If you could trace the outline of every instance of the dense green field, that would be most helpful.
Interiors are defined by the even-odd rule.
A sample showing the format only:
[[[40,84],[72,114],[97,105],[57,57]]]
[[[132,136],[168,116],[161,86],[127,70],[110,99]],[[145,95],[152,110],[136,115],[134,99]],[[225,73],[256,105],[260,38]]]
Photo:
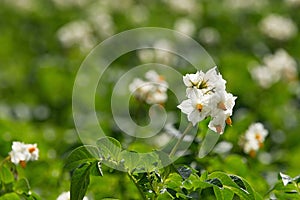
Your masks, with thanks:
[[[72,172],[89,166],[84,162],[78,162],[78,166],[64,167],[67,162],[71,162],[68,157],[73,150],[87,143],[78,136],[72,110],[73,88],[77,73],[82,63],[94,47],[114,35],[130,29],[145,27],[160,27],[181,32],[198,42],[210,55],[226,83],[226,91],[237,97],[231,117],[232,126],[227,125],[216,146],[204,157],[199,158],[199,150],[207,134],[216,134],[208,131],[209,117],[196,125],[195,137],[187,151],[168,167],[173,169],[166,175],[166,169],[148,169],[145,176],[120,171],[107,166],[105,159],[111,159],[104,156],[104,161],[92,160],[92,165],[102,163],[101,170],[103,177],[91,167],[90,180],[85,195],[90,199],[114,198],[119,199],[198,199],[225,199],[229,197],[237,199],[300,199],[299,157],[300,153],[300,89],[299,78],[300,48],[300,0],[221,0],[204,1],[190,0],[161,0],[145,1],[125,0],[121,1],[109,0],[64,0],[2,0],[0,11],[0,159],[0,199],[55,199],[63,192],[70,190]],[[158,63],[172,67],[182,76],[174,80],[168,80],[168,74],[162,67],[155,65],[148,67],[164,75],[170,87],[166,92],[167,100],[158,103],[168,112],[172,113],[174,127],[184,130],[179,122],[180,117],[187,123],[187,116],[176,107],[183,101],[186,90],[182,77],[187,73],[194,73],[198,70],[205,72],[213,66],[209,66],[199,57],[196,68],[190,61],[176,55],[158,50],[136,49],[120,56],[112,62],[96,88],[96,93],[92,99],[101,128],[105,134],[119,141],[122,148],[142,153],[162,148],[173,136],[168,135],[166,127],[161,130],[156,138],[136,139],[124,133],[116,123],[112,113],[111,104],[112,94],[116,83],[125,74],[143,64]],[[39,151],[39,160],[26,162],[26,167],[22,167],[21,163],[13,164],[9,156],[13,141],[19,141],[29,144],[36,144]],[[120,105],[129,109],[134,122],[143,126],[149,123],[148,113],[151,102],[139,97],[131,97],[128,105],[124,99],[117,99]],[[245,150],[247,141],[245,134],[250,125],[260,122],[268,134],[260,142],[256,149]],[[72,180],[73,190],[80,190],[86,180],[78,174],[77,180]],[[129,83],[135,78],[145,79],[145,70],[130,79],[124,86],[130,94]],[[170,88],[183,88],[180,98]],[[122,47],[117,45],[106,51],[107,55]],[[157,41],[157,45],[168,46],[164,41]],[[84,103],[86,96],[83,92],[81,98]],[[189,175],[185,177],[182,171],[187,170]],[[105,142],[99,142],[100,151]],[[234,175],[240,178],[234,179],[228,175]],[[291,177],[280,176],[280,172]],[[229,176],[234,182],[226,181]],[[202,106],[196,108],[201,112]],[[168,153],[172,150],[166,147]],[[251,197],[246,196],[249,191]]]

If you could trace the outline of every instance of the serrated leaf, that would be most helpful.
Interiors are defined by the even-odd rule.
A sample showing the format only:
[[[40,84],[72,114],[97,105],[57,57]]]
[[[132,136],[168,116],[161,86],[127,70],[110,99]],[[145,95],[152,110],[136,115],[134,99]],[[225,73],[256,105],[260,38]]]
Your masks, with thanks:
[[[112,161],[118,163],[119,163],[120,159],[120,155],[122,148],[122,147],[119,141],[111,137],[104,137],[106,138],[102,138],[97,141],[97,146],[103,159],[106,161]]]
[[[8,194],[4,194],[4,195],[0,197],[0,200],[20,200],[20,197],[15,193],[6,193]]]
[[[74,200],[82,200],[85,195],[86,192],[90,181],[90,173],[91,163],[84,163],[84,164],[80,166],[81,167],[75,169],[72,175],[71,180],[71,186],[70,191],[71,199]]]
[[[89,162],[93,162],[99,159],[99,152],[96,146],[86,145],[86,146],[82,146],[77,148],[70,153],[66,160],[65,169],[70,170],[72,170],[76,168],[84,163]]]
[[[2,181],[4,184],[8,184],[14,182],[14,177],[12,172],[4,165],[4,167],[3,165],[0,171],[0,177]]]

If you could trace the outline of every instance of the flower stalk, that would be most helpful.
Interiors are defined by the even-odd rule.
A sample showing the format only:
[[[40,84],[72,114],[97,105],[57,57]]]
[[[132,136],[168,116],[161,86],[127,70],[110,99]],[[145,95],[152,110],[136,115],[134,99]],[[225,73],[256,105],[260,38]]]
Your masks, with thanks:
[[[194,125],[190,122],[179,139],[171,151],[169,155],[170,158],[173,157],[178,148],[180,144],[183,140],[184,138],[189,132],[193,126]]]

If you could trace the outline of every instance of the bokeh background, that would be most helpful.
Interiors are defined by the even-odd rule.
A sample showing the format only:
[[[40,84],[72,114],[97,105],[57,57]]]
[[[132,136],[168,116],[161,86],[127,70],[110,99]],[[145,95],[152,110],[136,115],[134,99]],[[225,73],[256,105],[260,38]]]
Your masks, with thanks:
[[[177,162],[212,172],[218,170],[242,176],[261,194],[265,194],[276,181],[278,172],[285,172],[293,177],[299,174],[300,136],[300,86],[298,81],[300,54],[300,0],[202,0],[161,0],[147,1],[125,0],[121,1],[107,0],[13,0],[1,0],[0,17],[0,158],[4,160],[11,148],[12,141],[22,141],[28,143],[37,143],[40,150],[40,157],[38,161],[29,163],[20,175],[28,177],[32,190],[41,195],[42,199],[55,199],[61,192],[69,190],[69,173],[63,170],[64,160],[70,151],[81,144],[76,132],[72,114],[72,89],[77,71],[90,50],[102,41],[119,32],[138,27],[164,27],[184,33],[200,43],[213,58],[223,76],[227,81],[227,90],[238,97],[233,117],[233,127],[227,127],[225,132],[218,141],[227,143],[203,159],[197,159],[197,148],[199,140],[195,140],[189,153]],[[121,57],[114,63],[114,67],[107,75],[107,87],[96,92],[96,107],[101,120],[101,125],[107,134],[120,140],[128,145],[130,144],[115,126],[110,113],[110,94],[116,80],[132,66],[150,62],[169,64],[176,61],[161,52],[137,51]],[[96,199],[107,197],[139,199],[137,190],[124,173],[110,170],[104,167],[105,177],[92,177],[87,196]],[[245,154],[239,142],[249,125],[255,122],[262,122],[269,133],[263,148],[253,157]],[[188,63],[182,62],[182,73],[193,72]],[[134,142],[135,149],[143,151],[143,143]],[[176,101],[170,104],[174,112],[179,112]]]

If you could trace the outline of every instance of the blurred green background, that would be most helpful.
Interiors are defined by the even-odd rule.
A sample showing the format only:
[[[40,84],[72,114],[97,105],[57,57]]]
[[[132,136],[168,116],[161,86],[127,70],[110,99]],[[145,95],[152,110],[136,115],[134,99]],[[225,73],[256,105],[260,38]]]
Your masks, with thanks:
[[[284,49],[299,65],[300,57],[300,37],[297,31],[300,26],[300,3],[296,0],[265,0],[261,1],[251,0],[205,0],[201,1],[191,0],[157,0],[149,1],[125,0],[121,1],[109,0],[64,0],[1,0],[0,17],[0,159],[5,158],[11,149],[12,141],[18,140],[28,143],[37,143],[40,150],[40,160],[29,164],[22,172],[27,176],[33,190],[41,195],[42,199],[55,199],[61,192],[69,190],[69,173],[63,171],[64,160],[70,151],[81,144],[76,132],[72,116],[72,89],[77,71],[90,50],[102,41],[115,34],[129,29],[148,26],[169,28],[185,33],[200,43],[214,59],[227,83],[227,90],[238,97],[233,118],[233,126],[228,128],[219,140],[233,143],[233,148],[225,154],[213,152],[203,159],[195,159],[198,144],[196,140],[191,147],[191,153],[177,161],[211,172],[218,170],[239,175],[247,179],[259,193],[264,194],[277,179],[277,172],[282,171],[292,176],[300,174],[299,165],[300,145],[300,113],[300,86],[297,79],[299,72],[295,72],[293,80],[280,79],[267,88],[263,88],[252,77],[250,71],[254,67],[262,64],[265,56],[274,53],[279,49]],[[115,128],[110,111],[110,96],[112,87],[117,78],[114,74],[122,74],[130,66],[135,66],[146,62],[142,54],[134,53],[117,60],[109,78],[106,90],[96,93],[97,109],[101,116],[101,124],[109,135],[124,141],[123,136]],[[97,199],[108,197],[138,199],[137,190],[123,173],[110,170],[104,167],[106,176],[93,178],[87,196]],[[269,133],[263,148],[254,159],[244,153],[238,143],[240,137],[246,130],[250,124],[258,121],[263,122]],[[284,32],[276,38],[262,28],[262,20],[274,13],[290,20],[295,30],[284,38]],[[183,74],[187,71],[194,72],[185,62],[181,69]],[[275,23],[275,29],[288,29]],[[157,58],[156,62],[165,62]],[[173,102],[174,106],[179,102]]]

